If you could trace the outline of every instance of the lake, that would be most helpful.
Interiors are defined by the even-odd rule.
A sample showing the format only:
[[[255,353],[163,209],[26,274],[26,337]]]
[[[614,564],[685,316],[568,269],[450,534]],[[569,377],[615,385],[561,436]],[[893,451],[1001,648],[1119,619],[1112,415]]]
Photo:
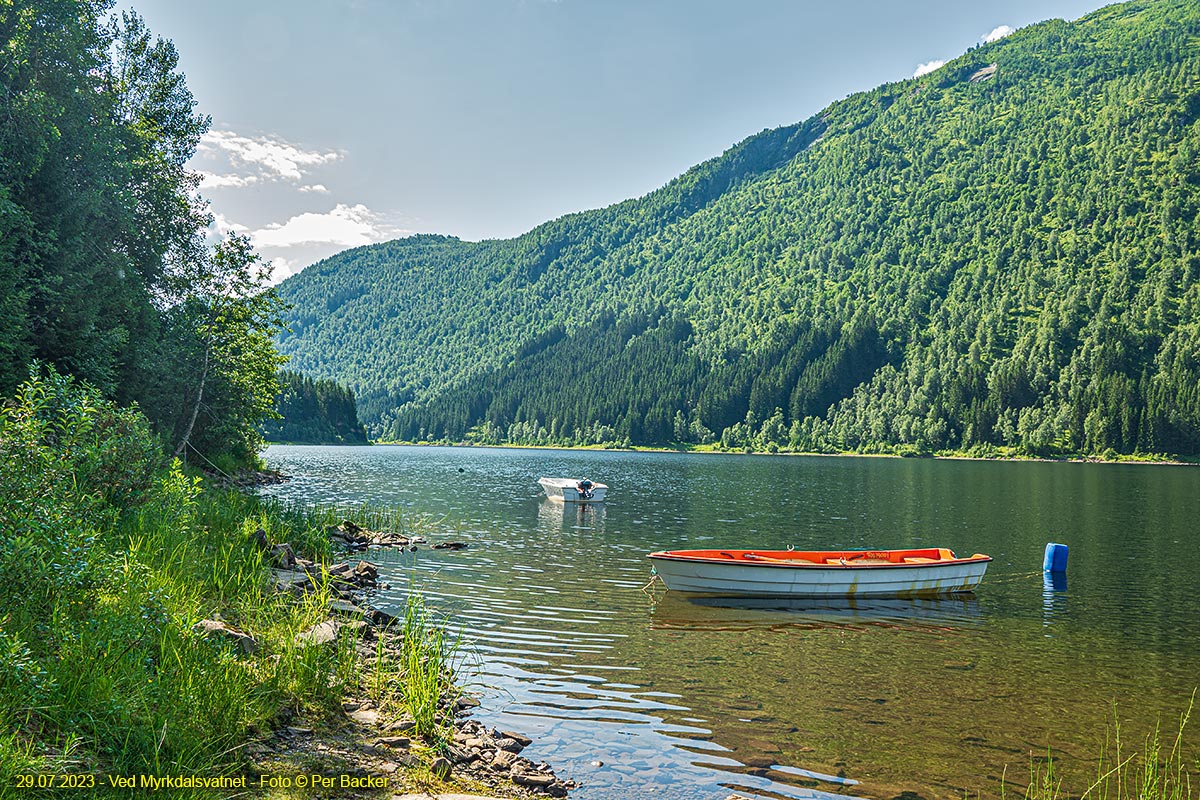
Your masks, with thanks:
[[[325,504],[387,504],[439,518],[429,540],[467,542],[464,551],[370,552],[389,588],[375,598],[381,609],[402,609],[409,590],[418,589],[462,638],[462,680],[482,702],[476,718],[535,738],[524,754],[582,785],[570,795],[578,800],[641,797],[721,799],[734,792],[747,796],[802,798],[841,794],[884,800],[998,795],[1002,777],[1020,789],[1028,780],[1031,761],[1052,754],[1069,793],[1088,787],[1116,720],[1127,752],[1137,751],[1158,720],[1172,738],[1200,680],[1200,469],[1163,466],[381,446],[359,448],[271,446],[265,460],[293,480],[263,491],[289,501]],[[648,551],[700,547],[782,549],[872,549],[938,546],[995,557],[978,592],[965,598],[847,604],[713,603],[671,593],[652,581]],[[540,496],[539,476],[588,477],[612,487],[603,505],[557,505]],[[1041,572],[1043,550],[1050,540],[1071,546],[1066,586],[1048,586]],[[1195,765],[1195,730],[1185,736]]]

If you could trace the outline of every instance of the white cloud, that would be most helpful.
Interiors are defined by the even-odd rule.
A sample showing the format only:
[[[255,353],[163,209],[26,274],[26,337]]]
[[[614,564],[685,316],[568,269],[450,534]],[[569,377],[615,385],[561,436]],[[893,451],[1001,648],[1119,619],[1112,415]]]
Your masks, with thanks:
[[[243,188],[257,183],[260,178],[255,175],[243,176],[232,174],[217,174],[203,170],[197,171],[201,178],[200,188]]]
[[[1000,25],[982,37],[982,42],[989,43],[997,41],[1013,33],[1015,29],[1007,25]]]
[[[945,60],[934,60],[929,62],[919,64],[919,65],[913,75],[914,78],[923,76],[937,70],[945,64]]]
[[[271,259],[269,263],[271,270],[270,284],[276,284],[288,277],[299,272],[303,267],[298,259],[290,259],[282,257],[276,257]]]
[[[299,187],[299,192],[310,193],[329,193],[329,189],[322,184],[313,184],[309,185],[303,185]]]
[[[394,237],[398,232],[382,222],[379,216],[362,204],[351,206],[340,204],[327,213],[306,212],[292,217],[283,223],[273,223],[251,233],[252,242],[258,248],[285,248],[307,245],[330,244],[345,247],[354,247],[373,243]]]
[[[212,222],[210,228],[214,230],[218,236],[222,238],[231,233],[245,233],[249,231],[248,227],[232,221],[220,213],[214,213]]]
[[[321,152],[302,149],[279,138],[262,136],[258,137],[243,136],[230,131],[209,130],[200,138],[199,151],[209,155],[224,153],[232,163],[251,166],[258,169],[260,176],[299,181],[309,169],[338,160],[342,155],[334,151]]]

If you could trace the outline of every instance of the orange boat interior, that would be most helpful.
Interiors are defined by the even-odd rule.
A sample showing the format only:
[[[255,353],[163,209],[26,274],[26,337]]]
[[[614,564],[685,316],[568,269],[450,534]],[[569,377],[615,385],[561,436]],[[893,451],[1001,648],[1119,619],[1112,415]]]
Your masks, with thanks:
[[[768,564],[840,566],[916,565],[983,560],[990,560],[990,556],[975,554],[967,558],[958,558],[951,550],[944,548],[926,548],[905,550],[837,551],[682,550],[654,553],[651,557],[657,557],[726,562],[730,561]]]

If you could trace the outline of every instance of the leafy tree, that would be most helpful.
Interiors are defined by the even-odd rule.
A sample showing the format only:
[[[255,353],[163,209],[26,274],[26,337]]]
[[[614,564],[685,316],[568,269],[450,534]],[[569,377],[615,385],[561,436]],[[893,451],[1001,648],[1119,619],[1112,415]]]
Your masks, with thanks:
[[[267,292],[247,241],[229,241],[210,252],[205,238],[210,216],[194,195],[199,179],[185,167],[210,121],[197,113],[172,44],[154,37],[139,16],[129,12],[112,18],[110,0],[41,0],[35,3],[0,4],[0,286],[0,393],[14,390],[34,358],[87,382],[121,404],[139,403],[169,445],[230,463],[255,462],[258,423],[273,408],[274,372],[279,362],[271,344],[281,307],[272,292]]]

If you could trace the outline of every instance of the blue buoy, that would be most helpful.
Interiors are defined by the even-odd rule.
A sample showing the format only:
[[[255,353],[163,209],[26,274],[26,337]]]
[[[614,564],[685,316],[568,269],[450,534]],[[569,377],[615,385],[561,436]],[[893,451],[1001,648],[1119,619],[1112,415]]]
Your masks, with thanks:
[[[1069,547],[1066,545],[1052,542],[1046,545],[1043,567],[1044,572],[1049,573],[1065,573],[1067,564]]]

